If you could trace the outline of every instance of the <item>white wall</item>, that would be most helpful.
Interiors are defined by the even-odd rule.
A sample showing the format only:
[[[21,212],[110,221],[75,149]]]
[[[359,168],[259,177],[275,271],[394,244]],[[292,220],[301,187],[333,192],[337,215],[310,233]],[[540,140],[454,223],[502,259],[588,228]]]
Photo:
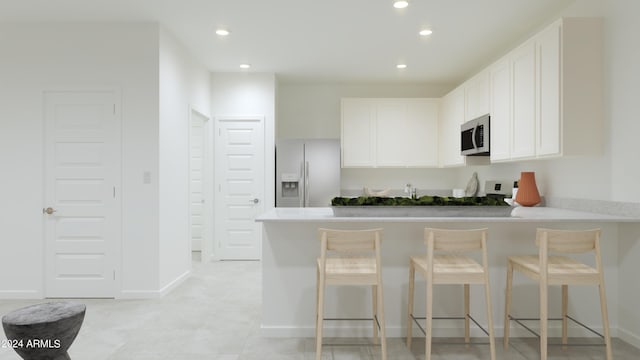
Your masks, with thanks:
[[[159,289],[168,289],[188,273],[191,269],[190,218],[189,169],[189,136],[191,108],[208,115],[210,110],[210,74],[203,66],[194,62],[185,48],[167,31],[160,29],[159,55],[159,94],[160,98],[159,137],[159,279]]]
[[[158,181],[158,27],[151,24],[46,24],[10,25],[2,24],[0,28],[0,138],[0,168],[2,172],[0,191],[0,236],[3,248],[0,252],[0,297],[41,297],[43,286],[43,222],[41,210],[44,206],[43,177],[43,90],[102,88],[119,88],[122,93],[122,189],[123,193],[122,262],[119,272],[123,291],[153,291],[158,285]],[[149,170],[153,177],[150,185],[142,184],[142,173]]]
[[[218,116],[226,116],[263,115],[265,119],[265,197],[264,201],[265,211],[273,207],[275,203],[275,133],[276,95],[277,87],[275,74],[243,72],[245,73],[212,73],[211,78],[211,113],[214,119]]]
[[[640,48],[637,44],[637,35],[640,31],[640,23],[637,16],[640,12],[640,2],[633,0],[607,0],[606,4],[605,25],[605,78],[608,82],[605,102],[608,106],[608,117],[611,122],[611,131],[610,135],[611,149],[612,198],[617,201],[640,202],[640,189],[638,185],[640,177],[640,167],[637,162],[640,151],[637,147],[640,130],[640,125],[638,105],[638,84],[640,84]]]

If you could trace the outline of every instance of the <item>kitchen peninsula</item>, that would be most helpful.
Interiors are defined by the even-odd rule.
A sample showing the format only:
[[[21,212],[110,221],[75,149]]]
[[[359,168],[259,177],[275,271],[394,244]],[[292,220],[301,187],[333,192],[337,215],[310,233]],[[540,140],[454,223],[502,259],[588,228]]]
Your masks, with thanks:
[[[640,322],[636,315],[625,312],[636,307],[624,295],[630,274],[640,272],[640,262],[629,257],[626,247],[634,246],[640,230],[640,219],[547,207],[516,207],[510,217],[335,217],[331,208],[274,208],[256,219],[263,224],[262,264],[263,268],[262,331],[265,336],[313,337],[315,329],[316,275],[315,260],[319,253],[318,228],[356,229],[383,228],[382,253],[384,300],[388,337],[404,336],[407,302],[409,256],[424,254],[423,227],[459,229],[489,228],[488,240],[491,294],[493,306],[496,336],[502,336],[506,271],[506,260],[509,255],[538,253],[534,241],[536,228],[575,229],[602,228],[602,252],[612,335],[638,346]],[[366,288],[350,288],[332,287],[327,289],[325,309],[328,317],[371,317],[370,290]],[[594,329],[601,328],[600,314],[594,310],[599,308],[597,290],[590,287],[570,287],[569,312]],[[515,312],[522,316],[532,317],[537,314],[537,285],[516,276],[514,280]],[[461,314],[463,308],[461,287],[441,286],[434,295],[434,314]],[[330,322],[325,329],[327,336],[363,336],[371,329],[368,322]],[[486,324],[482,289],[471,286],[471,311],[481,324]],[[434,323],[434,336],[460,336],[463,328],[462,323],[442,320]],[[549,313],[554,316],[560,312],[560,287],[549,289]],[[424,283],[419,281],[416,285],[416,309],[424,308]],[[590,336],[578,329],[570,328],[569,336]],[[514,325],[514,336],[527,336],[526,332]],[[551,322],[550,333],[554,337],[558,328]],[[593,265],[593,259],[585,255],[581,260]],[[472,336],[481,336],[478,328],[472,330]]]

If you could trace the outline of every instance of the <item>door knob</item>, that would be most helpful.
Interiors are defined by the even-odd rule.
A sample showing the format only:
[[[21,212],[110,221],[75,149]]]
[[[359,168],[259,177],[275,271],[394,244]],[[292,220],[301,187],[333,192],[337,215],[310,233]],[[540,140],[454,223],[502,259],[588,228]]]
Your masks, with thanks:
[[[257,198],[252,199],[254,200],[249,200],[255,204],[257,204],[261,201]]]
[[[43,208],[43,212],[44,214],[48,214],[50,215],[57,211],[58,210],[56,210],[51,207],[47,207],[49,208]]]

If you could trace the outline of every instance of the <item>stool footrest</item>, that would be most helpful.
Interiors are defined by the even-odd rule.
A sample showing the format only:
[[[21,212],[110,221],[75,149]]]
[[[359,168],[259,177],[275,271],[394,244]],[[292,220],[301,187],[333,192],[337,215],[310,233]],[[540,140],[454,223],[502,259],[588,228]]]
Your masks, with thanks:
[[[521,321],[539,321],[541,318],[516,318],[510,315],[508,315],[509,320],[515,321],[517,323],[534,335],[540,339],[540,335],[532,329],[523,323]],[[587,330],[604,339],[604,335],[603,335],[572,317],[568,315],[566,317],[570,320],[579,325],[583,328]],[[547,321],[562,321],[564,318],[548,318]],[[596,346],[594,345],[576,345],[579,346]]]
[[[377,316],[372,317],[374,318],[323,318],[323,321],[370,321],[375,320],[378,329],[382,329]]]
[[[432,320],[464,320],[468,317],[471,321],[472,320],[488,337],[489,335],[488,331],[477,322],[471,315],[467,315],[467,317],[432,317]],[[426,335],[426,331],[425,330],[420,324],[417,320],[426,320],[426,317],[416,317],[412,314],[410,314],[411,317],[416,324],[424,335]]]

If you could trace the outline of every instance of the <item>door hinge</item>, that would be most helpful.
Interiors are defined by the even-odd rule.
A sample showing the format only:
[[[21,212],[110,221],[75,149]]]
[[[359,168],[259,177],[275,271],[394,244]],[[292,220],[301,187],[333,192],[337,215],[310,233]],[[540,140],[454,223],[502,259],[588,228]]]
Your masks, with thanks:
[[[114,185],[113,190],[113,197],[115,200],[116,196],[116,189]]]
[[[219,127],[218,131],[219,129],[219,136],[221,136],[221,130]]]
[[[116,272],[117,271],[113,270],[113,280],[116,280]]]
[[[113,114],[116,115],[116,104],[113,104]]]

